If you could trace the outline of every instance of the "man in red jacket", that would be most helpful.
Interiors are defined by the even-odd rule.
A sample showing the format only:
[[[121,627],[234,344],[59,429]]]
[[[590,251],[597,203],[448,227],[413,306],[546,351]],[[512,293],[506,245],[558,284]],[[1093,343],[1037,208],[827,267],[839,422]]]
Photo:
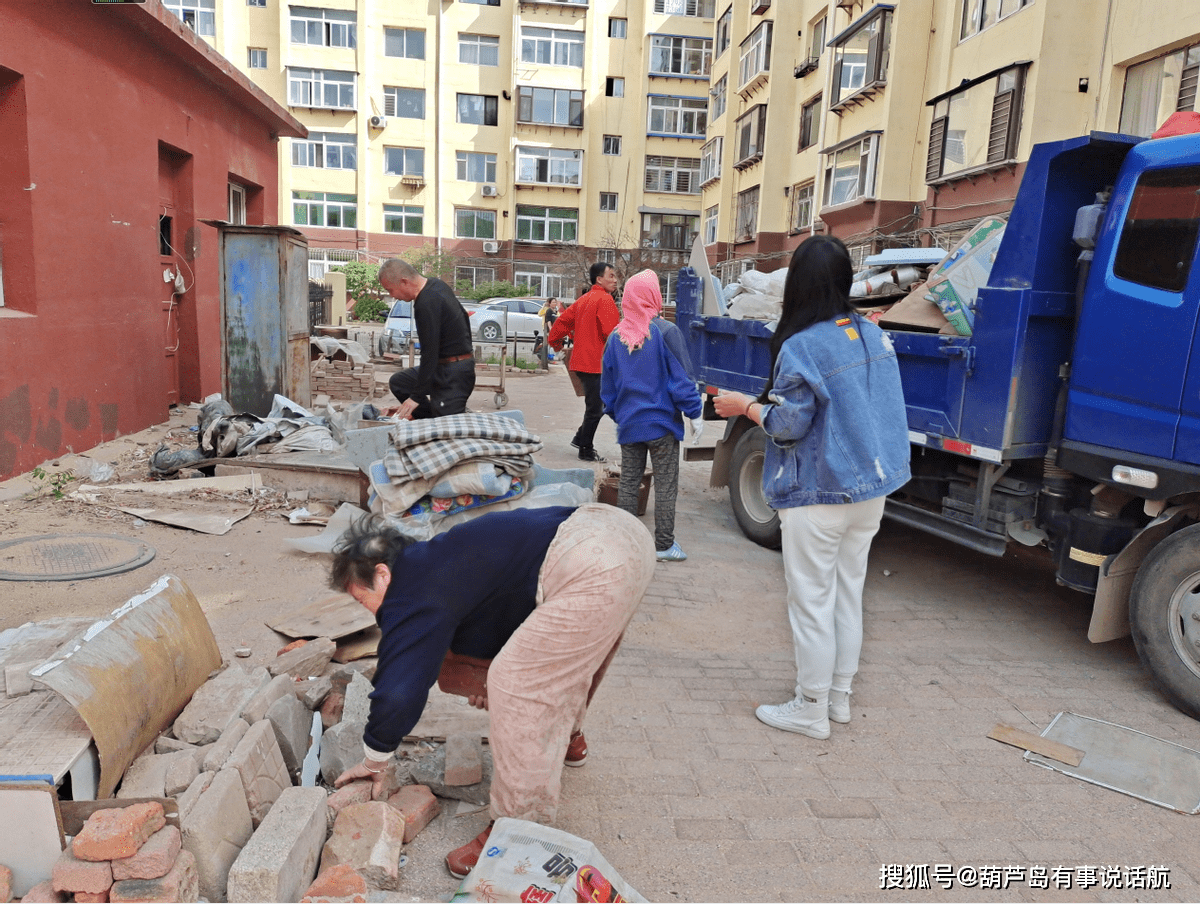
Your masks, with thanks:
[[[585,390],[585,411],[583,420],[571,444],[579,450],[579,459],[591,462],[606,461],[594,448],[594,434],[604,413],[600,392],[600,376],[602,368],[602,355],[607,338],[619,321],[619,314],[613,295],[620,283],[615,269],[607,262],[598,262],[589,269],[591,288],[556,319],[547,339],[548,344],[558,351],[568,337],[573,343],[568,367],[577,375]]]

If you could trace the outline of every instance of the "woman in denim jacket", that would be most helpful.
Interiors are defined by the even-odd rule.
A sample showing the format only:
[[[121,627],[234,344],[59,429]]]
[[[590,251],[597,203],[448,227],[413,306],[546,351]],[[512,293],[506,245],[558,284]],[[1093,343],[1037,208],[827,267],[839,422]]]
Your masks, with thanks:
[[[796,698],[782,704],[759,706],[755,715],[767,725],[821,739],[830,737],[830,721],[850,722],[849,696],[862,645],[862,595],[870,544],[880,525],[886,495],[903,486],[910,478],[906,415],[897,361],[887,334],[852,310],[849,298],[854,269],[844,243],[831,236],[812,236],[793,252],[785,284],[782,315],[771,342],[772,374],[759,400],[739,393],[721,393],[713,402],[722,417],[744,415],[762,426],[767,436],[763,469],[763,494],[780,515],[789,618],[793,632],[797,670]]]

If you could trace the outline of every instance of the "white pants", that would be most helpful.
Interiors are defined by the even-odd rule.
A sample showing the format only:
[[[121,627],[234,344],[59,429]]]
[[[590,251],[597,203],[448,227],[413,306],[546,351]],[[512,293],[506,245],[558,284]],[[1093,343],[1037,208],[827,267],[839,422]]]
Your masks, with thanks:
[[[847,691],[857,670],[862,643],[862,596],[870,544],[881,522],[885,496],[849,504],[806,506],[780,509],[783,559],[788,590],[788,609],[794,640],[797,674],[796,695],[825,700],[831,687]]]

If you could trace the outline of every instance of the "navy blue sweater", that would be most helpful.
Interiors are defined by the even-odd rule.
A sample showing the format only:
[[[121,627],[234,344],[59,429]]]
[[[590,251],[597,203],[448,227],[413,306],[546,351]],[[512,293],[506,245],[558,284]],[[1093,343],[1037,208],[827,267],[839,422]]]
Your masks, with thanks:
[[[413,543],[401,552],[391,565],[392,579],[375,618],[382,632],[368,722],[364,734],[365,745],[378,752],[393,751],[418,722],[447,651],[480,658],[493,658],[534,608],[538,578],[548,548],[561,524],[575,511],[570,506],[517,510],[482,515],[424,542]]]

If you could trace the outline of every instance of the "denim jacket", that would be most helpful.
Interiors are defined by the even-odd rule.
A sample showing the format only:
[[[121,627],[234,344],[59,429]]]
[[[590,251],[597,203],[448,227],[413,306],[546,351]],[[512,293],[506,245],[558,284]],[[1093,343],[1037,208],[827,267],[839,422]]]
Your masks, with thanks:
[[[815,324],[787,339],[776,360],[774,385],[761,415],[767,439],[763,469],[763,487],[766,500],[774,508],[858,502],[886,495],[904,485],[910,479],[910,456],[906,413],[897,360],[889,338],[878,326],[857,315],[849,315]]]

